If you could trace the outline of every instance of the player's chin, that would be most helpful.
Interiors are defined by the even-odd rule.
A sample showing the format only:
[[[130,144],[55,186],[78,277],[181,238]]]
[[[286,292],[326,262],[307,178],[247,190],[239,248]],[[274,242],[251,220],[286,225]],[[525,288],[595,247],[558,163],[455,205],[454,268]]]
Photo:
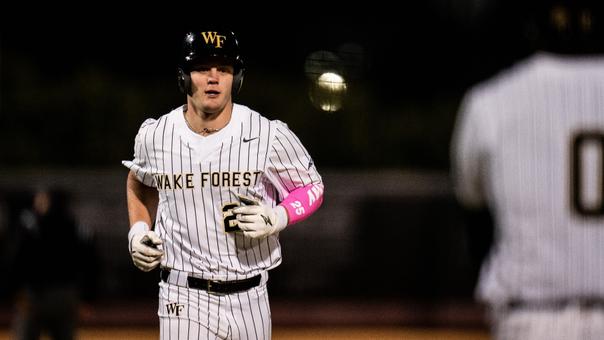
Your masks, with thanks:
[[[220,113],[226,106],[227,102],[222,98],[207,98],[205,96],[202,102],[203,111],[207,113],[215,114],[216,113]]]

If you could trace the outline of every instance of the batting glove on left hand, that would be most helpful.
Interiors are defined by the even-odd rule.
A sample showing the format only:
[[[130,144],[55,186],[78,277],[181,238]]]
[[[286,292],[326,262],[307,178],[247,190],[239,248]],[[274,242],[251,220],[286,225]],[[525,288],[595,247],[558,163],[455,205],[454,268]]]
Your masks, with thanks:
[[[254,238],[264,238],[268,236],[279,232],[284,229],[287,225],[288,220],[285,208],[278,206],[274,208],[260,203],[258,200],[238,194],[236,194],[240,201],[246,205],[233,209],[237,219],[239,227],[246,236]]]

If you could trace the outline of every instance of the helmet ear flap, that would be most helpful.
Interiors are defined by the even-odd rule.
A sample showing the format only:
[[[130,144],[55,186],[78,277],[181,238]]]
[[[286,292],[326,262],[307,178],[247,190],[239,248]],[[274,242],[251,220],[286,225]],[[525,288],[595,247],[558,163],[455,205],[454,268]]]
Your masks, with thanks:
[[[232,95],[234,95],[238,94],[242,86],[244,78],[244,72],[243,68],[240,68],[238,72],[234,75],[232,89]]]
[[[182,68],[178,68],[177,73],[177,82],[179,90],[184,94],[192,95],[191,90],[191,79],[190,74],[186,73]]]

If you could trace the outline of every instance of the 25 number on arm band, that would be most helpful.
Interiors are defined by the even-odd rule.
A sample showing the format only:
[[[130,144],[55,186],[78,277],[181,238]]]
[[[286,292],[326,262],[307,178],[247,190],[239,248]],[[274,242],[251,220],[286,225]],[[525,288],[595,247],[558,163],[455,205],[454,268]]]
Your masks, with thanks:
[[[322,183],[315,184],[311,184],[297,189],[289,193],[289,195],[279,204],[287,210],[288,220],[288,225],[294,224],[307,218],[315,212],[322,204],[323,198],[324,187]]]

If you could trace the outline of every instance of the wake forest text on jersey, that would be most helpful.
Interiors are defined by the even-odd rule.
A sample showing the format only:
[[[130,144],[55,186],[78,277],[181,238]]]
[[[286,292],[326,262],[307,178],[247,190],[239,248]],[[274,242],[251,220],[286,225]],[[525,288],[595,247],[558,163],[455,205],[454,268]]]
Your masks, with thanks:
[[[202,188],[207,186],[222,187],[247,187],[256,185],[263,172],[258,170],[256,171],[244,171],[222,172],[204,172],[198,173],[199,179],[195,179],[195,173],[188,173],[168,174],[158,173],[153,175],[157,189],[194,189],[197,182]]]

